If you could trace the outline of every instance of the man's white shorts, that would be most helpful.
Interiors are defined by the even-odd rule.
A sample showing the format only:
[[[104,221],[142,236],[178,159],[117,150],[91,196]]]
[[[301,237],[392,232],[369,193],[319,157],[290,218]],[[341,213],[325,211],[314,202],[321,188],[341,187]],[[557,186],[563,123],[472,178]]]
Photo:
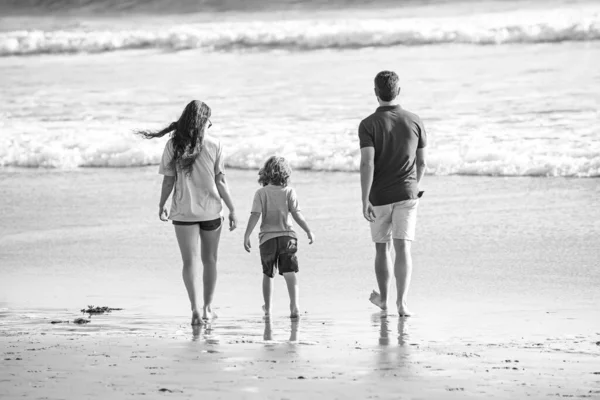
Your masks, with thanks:
[[[374,206],[374,211],[376,216],[375,221],[370,224],[372,239],[374,243],[386,243],[394,239],[408,240],[413,241],[415,236],[418,203],[419,199],[411,199],[381,206]]]

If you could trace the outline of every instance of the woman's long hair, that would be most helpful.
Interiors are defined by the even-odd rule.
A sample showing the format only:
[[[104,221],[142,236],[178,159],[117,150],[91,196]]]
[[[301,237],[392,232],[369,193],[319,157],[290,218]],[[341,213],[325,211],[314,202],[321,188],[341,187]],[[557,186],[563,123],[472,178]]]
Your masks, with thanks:
[[[151,139],[164,136],[172,131],[171,137],[174,153],[170,163],[171,168],[175,171],[179,168],[187,175],[191,173],[194,162],[200,154],[203,148],[203,143],[205,132],[211,114],[211,110],[209,106],[201,101],[192,100],[185,108],[178,121],[172,123],[167,127],[159,131],[146,131],[148,130],[136,131],[135,133],[147,139]]]

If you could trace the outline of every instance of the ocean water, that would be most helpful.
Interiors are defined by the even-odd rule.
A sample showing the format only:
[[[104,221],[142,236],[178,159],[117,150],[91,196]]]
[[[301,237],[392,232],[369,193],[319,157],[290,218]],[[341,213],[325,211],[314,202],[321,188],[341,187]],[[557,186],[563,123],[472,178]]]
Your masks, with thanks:
[[[402,83],[401,105],[422,116],[430,138],[428,174],[445,175],[600,177],[600,6],[593,1],[463,2],[409,2],[400,7],[390,2],[369,2],[359,5],[352,1],[279,3],[211,2],[120,2],[107,1],[75,2],[3,2],[0,8],[0,168],[15,167],[70,169],[85,167],[127,167],[158,164],[165,140],[144,141],[131,135],[134,129],[162,127],[176,119],[188,101],[201,98],[213,109],[211,134],[224,142],[228,166],[253,170],[274,152],[288,157],[295,168],[324,171],[357,171],[359,158],[357,124],[376,108],[371,79],[383,68],[398,71]]]

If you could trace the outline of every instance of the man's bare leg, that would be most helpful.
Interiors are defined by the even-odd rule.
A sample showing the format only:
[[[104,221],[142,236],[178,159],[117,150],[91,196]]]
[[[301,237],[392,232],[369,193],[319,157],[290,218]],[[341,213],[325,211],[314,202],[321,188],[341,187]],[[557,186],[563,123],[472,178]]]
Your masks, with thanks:
[[[394,244],[396,255],[394,266],[394,270],[396,279],[397,293],[397,305],[399,316],[409,316],[412,314],[408,308],[407,301],[412,272],[411,241],[409,240],[394,239]]]
[[[376,243],[375,271],[379,289],[379,293],[373,291],[369,300],[375,305],[379,307],[383,310],[387,310],[387,301],[389,288],[390,274],[390,242],[385,243]]]

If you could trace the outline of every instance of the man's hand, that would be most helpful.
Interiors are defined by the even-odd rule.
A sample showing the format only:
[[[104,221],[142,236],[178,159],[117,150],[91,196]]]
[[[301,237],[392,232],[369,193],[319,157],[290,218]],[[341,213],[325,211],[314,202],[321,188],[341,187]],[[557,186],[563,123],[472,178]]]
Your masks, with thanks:
[[[309,244],[313,244],[313,243],[315,239],[315,235],[310,231],[308,231],[307,234],[309,240]]]
[[[250,238],[249,236],[245,236],[244,239],[244,247],[247,252],[250,252],[251,246]]]
[[[371,223],[375,221],[376,215],[374,211],[374,208],[370,201],[366,201],[368,202],[363,203],[363,215],[365,219]]]
[[[159,205],[159,214],[158,214],[161,221],[168,221],[168,211],[166,206],[162,206],[161,208]]]
[[[230,212],[229,215],[229,230],[232,231],[236,229],[237,225],[237,218],[235,214],[235,212]]]

